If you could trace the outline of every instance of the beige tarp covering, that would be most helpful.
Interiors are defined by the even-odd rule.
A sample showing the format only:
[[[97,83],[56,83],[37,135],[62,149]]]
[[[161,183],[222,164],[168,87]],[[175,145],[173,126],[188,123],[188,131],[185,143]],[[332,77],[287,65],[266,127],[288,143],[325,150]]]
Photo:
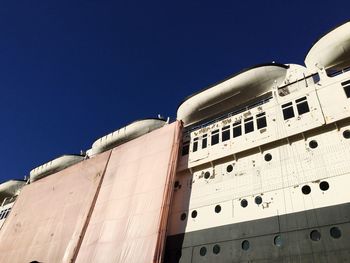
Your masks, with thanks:
[[[176,166],[180,129],[180,123],[176,122],[118,147],[113,150],[93,213],[77,257],[77,262],[116,262],[141,263],[160,262],[163,250],[168,212]]]
[[[59,262],[148,262],[160,262],[164,248],[165,233],[178,152],[181,126],[178,121],[120,146],[112,150],[98,155],[27,186],[23,189],[3,227],[0,232],[0,262],[29,262],[35,260],[46,263]]]
[[[0,232],[0,262],[23,262],[27,263],[35,260],[46,263],[57,262],[70,262],[78,243],[83,228],[98,186],[106,165],[110,152],[107,152],[92,159],[84,161],[53,175],[40,180],[23,188],[13,208]]]

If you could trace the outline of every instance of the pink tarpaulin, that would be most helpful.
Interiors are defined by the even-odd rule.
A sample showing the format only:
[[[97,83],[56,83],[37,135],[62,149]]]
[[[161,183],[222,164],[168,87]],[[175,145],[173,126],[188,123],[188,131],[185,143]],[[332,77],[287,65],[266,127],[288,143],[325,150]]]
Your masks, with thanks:
[[[86,263],[91,262],[98,262],[143,263],[160,262],[164,248],[166,227],[176,167],[179,145],[181,124],[176,122],[115,148],[112,152],[95,206],[81,245],[76,256],[76,262]]]
[[[110,151],[102,154],[92,159],[84,161],[55,174],[42,179],[24,187],[13,208],[0,232],[0,262],[4,263],[6,262],[13,263],[22,262],[28,263],[35,260],[43,263],[64,262],[71,262],[72,257],[75,255],[82,233],[86,227],[89,214],[91,214],[92,204],[96,196],[110,153]]]

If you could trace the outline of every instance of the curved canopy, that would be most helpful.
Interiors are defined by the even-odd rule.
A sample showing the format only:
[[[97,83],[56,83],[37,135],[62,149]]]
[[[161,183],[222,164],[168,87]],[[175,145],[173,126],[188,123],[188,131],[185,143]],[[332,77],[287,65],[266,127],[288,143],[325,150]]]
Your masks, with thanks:
[[[126,142],[141,136],[154,130],[163,127],[166,123],[166,121],[162,119],[144,119],[142,120],[136,121],[130,124],[107,135],[100,138],[93,143],[91,151],[91,155],[93,155],[107,150]]]
[[[336,28],[325,35],[318,40],[312,47],[308,53],[305,59],[305,65],[311,70],[317,70],[317,68],[326,68],[335,67],[341,69],[345,67],[350,66],[350,22],[346,22],[346,23]]]
[[[83,160],[85,156],[77,155],[64,155],[57,158],[38,167],[37,167],[30,171],[30,182],[33,182],[49,175],[55,173],[64,169],[70,166]]]
[[[0,206],[1,204],[5,198],[14,196],[18,194],[21,189],[26,183],[25,181],[19,180],[10,180],[0,184]]]
[[[270,91],[273,86],[279,86],[283,81],[285,79],[288,66],[281,64],[272,63],[254,67],[237,74],[230,78],[199,93],[192,95],[179,106],[177,113],[177,119],[183,121],[185,126],[187,126],[229,110],[264,94]]]

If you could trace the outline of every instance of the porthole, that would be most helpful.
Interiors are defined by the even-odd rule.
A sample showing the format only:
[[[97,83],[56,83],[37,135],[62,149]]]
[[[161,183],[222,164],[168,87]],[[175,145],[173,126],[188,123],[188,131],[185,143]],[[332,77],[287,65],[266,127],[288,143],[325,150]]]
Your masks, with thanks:
[[[208,171],[204,173],[204,177],[205,179],[209,179],[210,175],[210,171],[209,173]]]
[[[175,181],[174,186],[176,189],[179,185],[179,181]]]
[[[329,189],[329,185],[327,181],[322,181],[319,185],[320,189],[323,191],[327,191]]]
[[[241,248],[246,251],[249,249],[250,245],[249,241],[248,240],[244,240],[241,244]]]
[[[192,218],[196,218],[198,213],[197,212],[195,209],[193,212],[192,210],[191,216]]]
[[[255,199],[255,203],[258,205],[262,203],[262,198],[260,196],[256,196]]]
[[[313,149],[317,148],[318,146],[318,144],[316,140],[313,140],[309,142],[309,147]]]
[[[310,232],[310,236],[311,240],[315,241],[319,241],[321,239],[321,235],[319,231],[318,230],[314,230]]]
[[[306,185],[302,187],[302,193],[306,195],[307,195],[311,193],[311,189],[310,186]]]
[[[332,227],[330,230],[330,235],[335,239],[337,239],[341,237],[341,230],[337,227]]]
[[[201,247],[200,251],[200,255],[203,256],[205,256],[207,252],[207,251],[206,247]]]
[[[350,139],[350,130],[345,130],[343,133],[343,137],[346,139]]]
[[[182,213],[180,217],[180,218],[183,222],[185,220],[187,216],[186,213]]]
[[[233,166],[231,165],[229,165],[226,167],[226,171],[229,173],[233,171]]]
[[[216,205],[215,207],[215,211],[216,213],[220,213],[221,211],[221,206],[220,205]]]
[[[213,253],[215,254],[219,254],[220,252],[220,246],[218,245],[214,245],[213,249]]]
[[[281,247],[283,243],[282,240],[281,236],[279,235],[278,235],[274,237],[274,245],[278,247]]]
[[[241,200],[241,206],[244,208],[248,206],[248,201],[246,199],[242,199],[244,200]]]
[[[267,153],[267,155],[266,153],[264,157],[265,161],[267,161],[268,162],[272,160],[272,155],[269,153]]]

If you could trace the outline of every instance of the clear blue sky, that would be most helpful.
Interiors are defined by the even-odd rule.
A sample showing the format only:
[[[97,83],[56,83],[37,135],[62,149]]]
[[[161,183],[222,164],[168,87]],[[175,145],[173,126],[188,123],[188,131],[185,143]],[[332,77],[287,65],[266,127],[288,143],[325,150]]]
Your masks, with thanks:
[[[1,166],[0,181],[15,178],[21,179],[33,168],[64,153],[77,153],[82,149],[89,149],[94,140],[136,119],[148,117],[155,117],[158,113],[175,118],[177,106],[183,98],[244,68],[257,64],[274,61],[282,63],[303,63],[304,57],[314,41],[330,29],[350,19],[350,1],[209,1],[203,0],[189,1],[111,1],[99,0],[61,1],[12,0],[0,2],[0,124]]]

